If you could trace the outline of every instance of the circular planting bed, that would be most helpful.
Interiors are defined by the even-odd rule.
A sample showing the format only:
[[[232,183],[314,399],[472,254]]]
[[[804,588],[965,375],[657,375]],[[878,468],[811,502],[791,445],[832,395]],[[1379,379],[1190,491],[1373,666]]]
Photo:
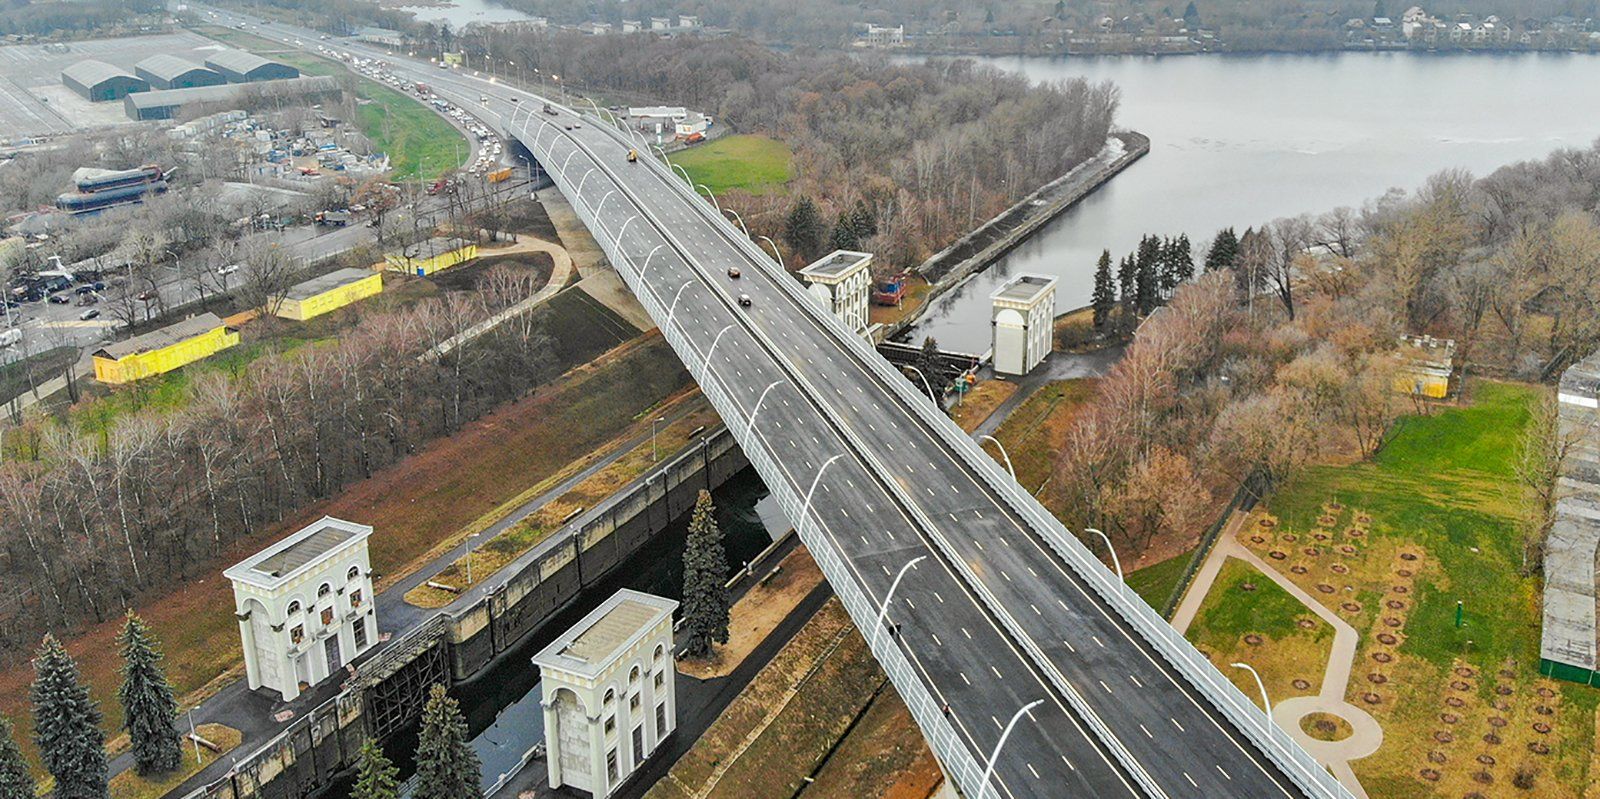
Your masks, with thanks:
[[[1539,705],[1535,707],[1535,712],[1541,715],[1549,716],[1554,714],[1554,710],[1548,706],[1544,705]]]
[[[1286,532],[1280,535],[1280,540],[1286,542],[1292,543],[1298,541],[1298,536],[1294,533],[1290,532]]]
[[[1446,697],[1445,702],[1448,706],[1455,708],[1463,708],[1466,702],[1459,697],[1453,695]]]
[[[1346,534],[1350,537],[1355,538],[1359,538],[1365,535],[1367,531],[1361,528],[1350,528]]]
[[[1302,551],[1308,556],[1312,557],[1316,557],[1320,555],[1320,549],[1316,547],[1307,547]]]
[[[1432,736],[1435,741],[1447,744],[1453,742],[1454,738],[1450,732],[1442,730],[1434,732]]]
[[[1393,617],[1385,617],[1382,623],[1391,628],[1399,628],[1402,624],[1400,619]]]
[[[1387,663],[1392,662],[1393,657],[1390,653],[1382,651],[1377,651],[1372,654],[1372,659],[1380,663]]]
[[[1242,591],[1250,592],[1256,590],[1257,586],[1251,582],[1246,582],[1239,585]]]
[[[1513,690],[1510,686],[1500,685],[1495,688],[1496,695],[1507,696],[1513,694]]]
[[[1244,635],[1243,639],[1245,643],[1251,646],[1259,646],[1263,641],[1262,636],[1252,633]]]
[[[1367,692],[1362,694],[1363,701],[1371,705],[1375,705],[1381,703],[1381,697],[1378,693]]]
[[[1410,578],[1413,574],[1412,570],[1403,568],[1396,570],[1397,576],[1404,578]]]
[[[1278,550],[1273,550],[1268,553],[1270,558],[1277,560],[1283,560],[1288,556],[1285,552]]]
[[[1402,552],[1399,556],[1402,560],[1407,561],[1413,561],[1417,560],[1417,556],[1413,553],[1409,552]]]
[[[1365,526],[1370,524],[1372,520],[1370,516],[1363,514],[1356,517],[1356,521],[1361,525]]]
[[[1441,714],[1440,717],[1441,722],[1452,725],[1458,723],[1460,719],[1456,714],[1446,712]]]
[[[1383,632],[1376,636],[1377,640],[1386,645],[1395,645],[1398,641],[1397,637],[1391,633]]]
[[[1318,591],[1327,594],[1334,593],[1336,589],[1332,585],[1325,583],[1319,583],[1316,587]]]
[[[1362,607],[1358,602],[1350,601],[1341,603],[1341,608],[1346,611],[1352,613],[1356,613],[1361,611]]]
[[[1258,526],[1269,529],[1275,527],[1276,521],[1270,518],[1262,518],[1258,520]]]
[[[1325,515],[1318,518],[1317,523],[1322,526],[1331,526],[1336,522],[1336,518],[1330,515]]]
[[[1356,553],[1356,549],[1353,545],[1345,544],[1340,546],[1340,551],[1347,555],[1353,555]]]
[[[1532,726],[1533,729],[1540,734],[1548,734],[1552,729],[1550,724],[1543,722],[1535,722]]]
[[[1444,752],[1437,750],[1431,750],[1428,755],[1428,760],[1433,763],[1440,764],[1447,762],[1448,757]]]
[[[1437,782],[1440,778],[1440,772],[1431,768],[1424,768],[1418,774],[1424,779],[1431,782]]]
[[[1396,585],[1392,587],[1392,591],[1397,594],[1405,594],[1409,592],[1409,587],[1405,585]]]
[[[1349,722],[1339,716],[1321,711],[1316,711],[1308,714],[1300,719],[1301,728],[1311,737],[1316,740],[1331,742],[1344,740],[1353,734],[1353,729]]]
[[[1249,538],[1251,542],[1257,544],[1261,544],[1265,542],[1264,536],[1257,535],[1253,535]]]
[[[1464,678],[1471,678],[1476,676],[1475,670],[1466,666],[1459,666],[1454,669],[1455,674]]]
[[[1298,690],[1310,690],[1311,684],[1306,680],[1297,678],[1290,683]]]
[[[1484,735],[1482,739],[1486,744],[1493,745],[1499,745],[1502,741],[1500,737],[1494,732],[1491,732]]]
[[[1309,618],[1301,618],[1296,621],[1298,627],[1302,629],[1312,629],[1315,625],[1315,621]]]
[[[1538,695],[1543,698],[1552,698],[1555,694],[1551,688],[1541,686],[1537,690]]]
[[[1528,744],[1529,751],[1535,754],[1544,755],[1548,754],[1550,752],[1550,748],[1546,743],[1535,741]]]
[[[1488,722],[1492,727],[1499,728],[1505,727],[1508,723],[1507,719],[1497,716],[1488,718]]]
[[[1349,568],[1345,564],[1339,563],[1335,563],[1330,566],[1330,568],[1334,573],[1341,574],[1346,574],[1349,572]]]
[[[1322,532],[1318,532],[1313,535],[1314,539],[1320,542],[1328,540],[1329,536]]]
[[[1297,575],[1303,575],[1309,572],[1308,571],[1307,567],[1297,564],[1289,568],[1291,572]]]
[[[1370,673],[1366,676],[1370,682],[1374,684],[1379,685],[1386,683],[1389,679],[1386,675],[1379,673]]]
[[[1385,602],[1385,606],[1393,610],[1403,610],[1406,606],[1402,600],[1395,599],[1390,599]]]
[[[1472,686],[1468,683],[1464,681],[1457,680],[1451,682],[1450,687],[1454,690],[1464,692],[1471,690]]]
[[[1485,753],[1478,755],[1475,759],[1480,763],[1487,766],[1495,765],[1497,761],[1493,756]]]

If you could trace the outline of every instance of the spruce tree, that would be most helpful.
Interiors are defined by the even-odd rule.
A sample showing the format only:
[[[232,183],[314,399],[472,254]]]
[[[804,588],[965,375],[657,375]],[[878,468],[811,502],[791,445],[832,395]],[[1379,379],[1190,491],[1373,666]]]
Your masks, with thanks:
[[[1157,304],[1157,296],[1159,279],[1157,272],[1160,265],[1160,240],[1154,236],[1147,236],[1142,239],[1137,252],[1135,269],[1136,291],[1136,305],[1140,316],[1147,315],[1154,310]]]
[[[859,242],[863,241],[879,232],[875,213],[861,199],[857,201],[850,215],[852,227]]]
[[[1221,269],[1232,268],[1236,262],[1239,250],[1239,240],[1232,227],[1219,230],[1205,259],[1205,271],[1209,273]]]
[[[784,237],[803,259],[809,260],[815,257],[823,239],[825,225],[813,201],[808,197],[801,197],[791,209],[786,219]]]
[[[727,643],[729,634],[729,600],[726,586],[727,562],[722,533],[714,515],[714,506],[709,492],[701,491],[698,495],[689,526],[683,560],[683,629],[685,633],[685,652],[691,657],[704,657],[710,654],[714,643]]]
[[[1119,263],[1117,274],[1117,280],[1119,288],[1119,300],[1127,312],[1131,313],[1134,309],[1136,294],[1136,266],[1133,255],[1129,254],[1123,257]]]
[[[1188,4],[1184,12],[1183,19],[1190,28],[1195,28],[1199,26],[1200,22],[1200,16],[1195,3],[1191,0]]]
[[[468,744],[466,723],[456,701],[447,695],[444,685],[433,685],[424,708],[416,758],[416,783],[413,795],[417,799],[481,799],[481,764],[476,754]]]
[[[100,713],[81,680],[77,665],[53,636],[47,633],[34,661],[36,676],[31,691],[35,722],[34,739],[46,769],[55,779],[54,799],[106,799],[108,789],[107,765]]]
[[[36,799],[36,787],[30,771],[14,738],[14,729],[8,719],[0,715],[0,799]]]
[[[141,775],[169,772],[177,768],[182,760],[181,738],[175,723],[178,709],[171,687],[160,665],[162,657],[146,625],[130,611],[118,641],[121,647],[123,683],[119,692],[119,699],[124,711],[124,728],[128,733],[136,770]]]
[[[399,792],[398,770],[392,763],[373,739],[369,738],[362,745],[358,754],[358,769],[351,795],[352,799],[397,799]]]
[[[1103,330],[1115,303],[1115,292],[1111,267],[1111,258],[1109,250],[1103,250],[1098,262],[1094,277],[1092,301],[1093,315],[1093,324],[1096,331]]]
[[[1185,234],[1180,234],[1173,244],[1173,259],[1175,283],[1180,283],[1192,279],[1194,275],[1194,264],[1190,241]]]
[[[841,212],[833,228],[829,245],[832,249],[841,250],[859,250],[860,242],[854,221],[848,213]]]

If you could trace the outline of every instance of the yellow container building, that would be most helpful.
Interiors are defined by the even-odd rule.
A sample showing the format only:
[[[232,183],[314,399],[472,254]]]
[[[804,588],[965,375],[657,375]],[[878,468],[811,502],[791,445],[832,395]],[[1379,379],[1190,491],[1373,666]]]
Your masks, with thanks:
[[[298,321],[305,321],[380,293],[383,289],[382,273],[358,268],[345,268],[303,282],[291,288],[275,312],[278,317]]]
[[[420,243],[408,246],[397,252],[386,254],[385,259],[389,269],[406,273],[425,276],[475,258],[479,252],[477,244],[463,239],[455,238],[431,238]]]
[[[92,354],[96,379],[106,384],[121,384],[168,372],[239,344],[239,332],[228,327],[214,314],[208,312],[142,335],[108,345]]]

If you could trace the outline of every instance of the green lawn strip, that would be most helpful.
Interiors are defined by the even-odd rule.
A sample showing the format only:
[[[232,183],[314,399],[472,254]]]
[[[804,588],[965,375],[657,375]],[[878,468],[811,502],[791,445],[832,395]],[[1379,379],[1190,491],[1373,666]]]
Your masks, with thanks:
[[[1193,555],[1193,549],[1181,554],[1132,572],[1127,577],[1128,584],[1149,604],[1158,610],[1164,605],[1182,577]]]
[[[435,112],[417,100],[391,87],[348,71],[341,64],[250,34],[210,26],[197,29],[200,33],[216,40],[295,66],[307,75],[347,75],[353,79],[357,96],[369,102],[360,105],[354,122],[376,148],[388,154],[391,166],[391,178],[398,180],[431,180],[462,165],[470,148],[463,135]]]
[[[1279,639],[1298,634],[1297,619],[1314,615],[1310,609],[1251,565],[1241,560],[1230,558],[1223,564],[1212,590],[1197,616],[1191,637],[1198,643],[1220,652],[1247,634],[1254,633],[1265,637]],[[1323,623],[1314,637],[1331,636],[1332,628]],[[1245,585],[1253,585],[1254,589],[1246,590]]]
[[[685,169],[696,183],[705,185],[717,194],[733,188],[756,194],[781,193],[789,180],[791,151],[784,142],[751,133],[725,136],[672,155],[672,161]]]
[[[1070,379],[1050,383],[1038,389],[1008,416],[996,432],[996,436],[1003,444],[1010,457],[1020,484],[1034,492],[1049,479],[1060,444],[1057,438],[1066,431],[1068,422],[1082,404],[1092,398],[1094,383],[1093,379]]]

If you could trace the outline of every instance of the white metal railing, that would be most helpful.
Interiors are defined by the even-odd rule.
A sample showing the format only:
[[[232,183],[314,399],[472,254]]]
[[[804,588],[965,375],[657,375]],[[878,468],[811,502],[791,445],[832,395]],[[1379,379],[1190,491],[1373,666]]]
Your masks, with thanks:
[[[809,299],[797,283],[780,273],[773,282],[790,295],[796,305],[902,403],[903,407],[920,421],[1050,546],[1096,593],[1263,752],[1311,796],[1332,799],[1354,799],[1352,794],[1194,647],[1114,575],[1049,512],[1010,478],[993,459],[983,454],[949,418],[937,412],[862,339],[849,331],[828,311]],[[655,159],[643,159],[717,230],[743,251],[753,268],[772,270],[772,261],[720,214],[715,214]]]
[[[984,787],[977,784],[984,771],[898,645],[898,640],[892,637],[868,643],[872,652],[897,689],[932,748],[952,778],[969,796],[985,797]],[[851,617],[858,620],[875,618],[873,607],[831,541],[807,524],[809,514],[796,488],[788,479],[761,436],[751,436],[748,427],[730,425],[752,465],[762,477],[781,509],[796,525],[798,533]],[[551,172],[551,176],[571,199],[574,209],[590,229],[631,290],[654,320],[667,320],[670,315],[652,289],[640,281],[636,267],[581,197],[575,193],[564,175]],[[745,414],[721,384],[705,356],[689,340],[680,321],[662,328],[662,334],[695,378],[706,397],[725,420],[741,419]],[[530,146],[539,157],[548,157],[549,150],[542,153]]]

